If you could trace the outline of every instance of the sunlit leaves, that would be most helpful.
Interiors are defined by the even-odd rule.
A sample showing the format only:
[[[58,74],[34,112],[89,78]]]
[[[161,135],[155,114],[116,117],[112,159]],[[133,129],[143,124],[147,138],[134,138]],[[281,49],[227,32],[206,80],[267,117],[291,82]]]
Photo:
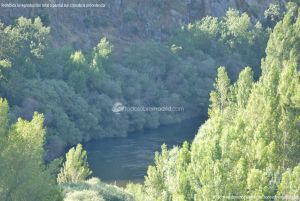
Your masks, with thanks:
[[[70,149],[68,153],[66,155],[66,160],[62,167],[61,171],[58,175],[57,180],[59,184],[66,183],[76,183],[84,181],[92,172],[89,168],[88,166],[87,159],[87,154],[85,150],[83,150],[82,145],[78,144],[75,149],[74,147]]]
[[[1,116],[0,121],[0,145],[1,143],[0,152],[0,161],[1,159],[0,168],[1,168],[0,175],[0,200],[13,201],[17,200],[48,201],[60,201],[61,199],[60,193],[56,185],[54,180],[50,175],[50,173],[43,163],[44,149],[43,150],[45,132],[43,126],[43,115],[36,113],[31,121],[26,121],[19,118],[18,122],[10,126],[8,124],[8,106],[6,101],[0,100],[0,107]]]
[[[211,94],[209,111],[210,117],[206,123],[200,127],[199,131],[192,144],[190,152],[186,143],[179,151],[176,169],[173,174],[179,178],[177,191],[166,191],[165,186],[174,186],[174,180],[171,182],[165,179],[159,181],[166,176],[158,176],[159,170],[163,170],[170,161],[170,157],[161,157],[164,155],[157,155],[166,162],[160,161],[158,165],[154,166],[148,174],[162,185],[160,190],[155,188],[155,182],[151,186],[160,197],[171,194],[173,200],[224,200],[236,198],[240,199],[263,200],[269,197],[277,196],[277,200],[299,198],[299,180],[299,150],[300,144],[299,139],[299,117],[300,113],[299,106],[299,72],[297,68],[300,56],[297,48],[300,41],[298,28],[300,21],[296,14],[296,9],[290,4],[290,9],[282,21],[277,24],[268,44],[267,55],[262,64],[262,75],[258,81],[254,81],[252,69],[247,67],[241,72],[237,81],[232,86],[224,67],[219,68],[214,90]],[[228,23],[228,30],[234,30],[238,27],[243,27],[234,34],[225,37],[233,37],[248,32],[249,19],[245,14],[239,17],[237,12],[230,11],[225,18]],[[239,21],[244,21],[245,25],[241,25]],[[194,29],[191,24],[190,29]]]
[[[211,103],[209,111],[210,116],[217,114],[221,112],[222,113],[227,106],[228,104],[230,94],[230,80],[228,76],[226,70],[225,72],[225,67],[220,67],[218,70],[218,72],[216,80],[214,86],[215,90],[212,92],[211,93],[211,97],[210,101]]]
[[[284,172],[282,176],[282,180],[280,184],[279,183],[279,187],[276,197],[277,195],[277,200],[281,200],[285,198],[288,199],[299,199],[300,191],[299,182],[300,184],[300,164],[293,169],[289,169],[285,172]]]

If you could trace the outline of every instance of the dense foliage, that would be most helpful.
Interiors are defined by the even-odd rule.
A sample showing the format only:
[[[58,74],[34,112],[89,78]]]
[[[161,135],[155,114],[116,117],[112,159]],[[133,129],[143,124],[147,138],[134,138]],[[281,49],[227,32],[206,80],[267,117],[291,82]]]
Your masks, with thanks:
[[[208,105],[209,91],[211,90],[217,66],[222,64],[228,66],[231,78],[235,79],[242,66],[251,65],[256,69],[264,52],[268,31],[258,22],[252,23],[250,17],[246,14],[240,14],[234,10],[229,10],[225,17],[215,18],[209,17],[185,26],[181,29],[175,30],[171,37],[162,44],[151,40],[112,45],[104,36],[92,50],[83,51],[74,49],[70,47],[53,48],[51,44],[50,28],[43,25],[40,18],[32,20],[21,17],[11,26],[0,25],[0,76],[0,95],[8,99],[12,107],[12,119],[19,117],[30,120],[35,110],[45,115],[45,125],[47,129],[47,145],[48,155],[51,159],[55,153],[61,153],[66,145],[73,145],[80,142],[98,138],[118,136],[125,136],[128,132],[148,128],[155,128],[162,124],[175,123],[196,116],[205,111]],[[117,101],[128,106],[163,106],[184,107],[184,112],[128,112],[117,115],[110,110]]]
[[[124,191],[124,190],[118,187],[106,184],[102,182],[97,178],[92,178],[88,180],[86,180],[86,181],[74,184],[66,184],[62,187],[64,187],[64,191],[65,197],[64,201],[104,201],[102,200],[109,201],[132,201],[134,200],[132,196]]]
[[[9,110],[7,101],[0,99],[0,170],[0,200],[11,201],[21,200],[40,201],[57,201],[61,200],[60,192],[55,183],[55,177],[52,176],[50,166],[46,167],[43,162],[44,150],[43,148],[45,136],[45,131],[43,127],[43,122],[44,120],[43,115],[35,113],[31,122],[20,119],[14,124],[10,124],[8,114]]]
[[[67,201],[119,201],[123,200],[154,201],[226,200],[230,199],[251,200],[284,200],[299,199],[300,163],[300,15],[299,6],[291,2],[284,17],[276,7],[270,7],[264,14],[272,22],[269,27],[280,19],[269,37],[269,31],[259,22],[253,23],[247,14],[240,14],[234,10],[229,10],[225,16],[220,18],[206,17],[199,21],[185,26],[175,32],[169,40],[162,44],[152,41],[142,42],[124,47],[113,46],[104,36],[93,49],[86,51],[75,50],[68,47],[57,49],[51,47],[49,34],[50,28],[44,26],[39,17],[33,20],[20,18],[11,26],[0,25],[0,95],[8,99],[13,106],[10,113],[7,101],[0,98],[0,200],[11,201],[59,201],[63,199]],[[182,146],[169,149],[163,144],[161,153],[156,152],[153,166],[149,166],[144,184],[128,184],[125,190],[102,182],[96,178],[88,178],[91,173],[87,163],[87,153],[80,144],[67,153],[65,162],[61,165],[61,158],[44,165],[45,147],[52,151],[62,149],[65,145],[102,137],[121,136],[130,131],[142,129],[180,121],[198,114],[207,106],[209,119],[200,128],[192,144],[185,142]],[[173,106],[185,106],[185,113],[129,113],[115,114],[110,110],[114,103],[119,101],[126,105],[162,106],[167,104]],[[261,62],[261,76],[258,67],[268,36],[269,38],[265,58]],[[249,65],[254,68],[246,67],[240,73],[240,67]],[[209,89],[213,89],[208,103]],[[213,85],[215,70],[217,75]],[[221,67],[217,70],[217,65],[226,65]],[[33,111],[43,112],[45,116]],[[47,136],[44,127],[44,122],[47,129]]]
[[[63,191],[64,201],[132,201],[134,200],[132,196],[119,187],[103,183],[97,178],[92,178],[88,179],[91,173],[88,166],[87,159],[87,154],[80,143],[77,146],[70,149],[66,155],[66,160],[57,176],[57,181],[59,185]]]
[[[215,65],[223,65],[228,66],[230,75],[234,78],[238,75],[241,67],[247,65],[252,66],[258,75],[259,71],[260,58],[264,56],[265,47],[268,37],[269,29],[265,30],[262,25],[261,22],[251,23],[251,19],[246,13],[240,14],[237,10],[229,9],[225,16],[220,18],[208,16],[199,21],[184,26],[174,37],[172,41],[174,44],[173,48],[177,47],[177,51],[183,56],[200,55],[209,55],[215,61]],[[178,50],[178,47],[183,48]]]
[[[60,173],[58,174],[57,181],[59,184],[66,183],[76,183],[81,182],[87,179],[87,177],[91,175],[92,171],[89,169],[87,161],[87,155],[85,150],[83,150],[82,146],[83,145],[79,144],[75,148],[71,148],[66,155],[66,160],[61,169]]]
[[[213,91],[211,95],[208,121],[200,127],[199,131],[190,148],[186,142],[181,148],[176,147],[170,150],[163,144],[161,153],[156,153],[154,166],[149,167],[144,185],[128,184],[127,191],[133,194],[136,200],[226,200],[230,199],[249,200],[265,200],[269,199],[282,200],[288,200],[299,199],[300,191],[299,187],[300,149],[300,77],[299,69],[300,55],[299,47],[300,41],[300,8],[294,4],[289,4],[289,9],[283,20],[276,25],[268,43],[266,51],[267,55],[262,62],[262,74],[258,81],[254,82],[252,69],[248,67],[241,72],[237,81],[232,85],[224,67],[219,68]]]

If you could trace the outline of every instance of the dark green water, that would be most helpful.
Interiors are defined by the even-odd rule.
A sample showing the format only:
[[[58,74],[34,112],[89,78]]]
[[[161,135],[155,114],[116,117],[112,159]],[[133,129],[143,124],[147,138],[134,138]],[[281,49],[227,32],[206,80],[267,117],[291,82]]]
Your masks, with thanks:
[[[167,126],[162,126],[156,129],[137,132],[129,134],[129,136],[125,138],[113,138],[89,142],[84,144],[84,148],[88,151],[88,162],[93,172],[93,176],[99,177],[102,181],[109,182],[115,182],[121,184],[129,181],[142,181],[146,173],[148,165],[153,163],[154,155],[155,151],[160,151],[161,144],[166,143],[170,148],[174,145],[181,145],[185,140],[190,141],[193,139],[198,130],[198,128],[202,123],[206,119],[202,118],[190,120],[181,123]]]

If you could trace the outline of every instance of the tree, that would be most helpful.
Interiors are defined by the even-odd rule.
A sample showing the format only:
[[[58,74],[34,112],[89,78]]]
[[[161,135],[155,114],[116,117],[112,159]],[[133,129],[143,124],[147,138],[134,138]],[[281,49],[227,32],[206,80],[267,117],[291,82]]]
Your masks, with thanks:
[[[144,190],[145,190],[143,185],[141,184],[128,183],[126,186],[126,192],[130,193],[132,196],[133,194],[134,200],[139,201],[145,201],[146,199],[146,195]]]
[[[0,99],[0,154],[3,150],[5,145],[6,145],[7,137],[8,121],[9,121],[8,117],[9,107],[7,101],[1,98]]]
[[[31,122],[20,119],[15,124],[11,125],[8,124],[8,106],[7,102],[1,99],[0,104],[0,111],[1,115],[0,120],[0,145],[1,143],[0,152],[0,161],[1,159],[0,168],[1,168],[0,175],[0,200],[11,201],[19,200],[30,201],[61,201],[61,194],[55,183],[54,177],[52,178],[49,170],[43,163],[44,152],[43,148],[45,136],[45,131],[43,127],[43,122],[44,120],[43,115],[35,113]]]
[[[112,49],[113,47],[108,40],[104,37],[103,39],[102,37],[99,43],[93,50],[93,58],[91,66],[94,69],[98,72],[103,69],[103,64],[105,61],[109,56],[112,52]]]
[[[225,108],[227,105],[229,99],[230,85],[230,80],[225,69],[225,67],[220,67],[218,70],[217,77],[214,86],[215,90],[212,92],[211,93],[210,102],[211,102],[209,110],[209,115],[213,115],[220,112],[223,112]]]
[[[82,52],[81,51],[77,51],[75,52],[72,54],[71,54],[70,58],[73,63],[76,64],[84,64],[86,61],[84,56]]]
[[[174,200],[178,200],[193,201],[194,199],[194,191],[193,191],[190,179],[189,172],[188,168],[191,161],[191,156],[189,148],[189,144],[188,142],[184,142],[181,149],[179,151],[178,157],[176,161],[176,174],[178,186],[175,193],[174,192],[173,198]]]
[[[271,28],[272,27],[278,22],[278,21],[282,19],[282,14],[281,10],[280,5],[276,4],[270,4],[269,8],[264,12],[264,16],[268,22]]]
[[[8,69],[11,67],[11,62],[9,60],[3,59],[4,60],[0,60],[0,80],[4,78],[5,76],[3,74],[3,70]]]
[[[242,44],[245,39],[251,40],[250,39],[251,32],[249,30],[251,26],[251,24],[250,17],[245,13],[244,13],[240,15],[238,10],[230,9],[226,12],[226,15],[223,20],[222,23],[223,28],[222,32],[222,36],[223,40],[225,40],[232,48]]]
[[[155,166],[149,166],[147,172],[147,177],[145,177],[145,184],[147,196],[149,196],[149,200],[164,200],[168,198],[166,197],[169,197],[165,184],[166,172],[166,164],[168,159],[169,151],[168,152],[167,147],[164,143],[161,148],[162,149],[161,154],[157,152],[155,154]]]
[[[112,52],[112,47],[113,47],[107,39],[105,36],[103,39],[102,37],[99,43],[96,48],[96,51],[101,58],[106,58],[104,59],[108,58],[108,57]]]
[[[15,34],[19,34],[17,35],[13,35],[17,37],[12,39],[17,39],[19,36],[18,43],[22,43],[17,45],[20,47],[27,47],[23,49],[21,49],[21,53],[27,54],[29,54],[25,52],[29,49],[32,56],[39,58],[43,58],[43,52],[46,48],[49,41],[49,37],[50,29],[49,27],[44,27],[44,26],[40,18],[38,17],[32,20],[31,19],[27,19],[23,17],[19,17],[21,18],[18,18],[15,26],[11,29],[12,33],[12,35]]]
[[[281,182],[278,187],[279,188],[276,197],[277,199],[275,200],[282,200],[284,199],[288,200],[299,199],[300,191],[299,182],[300,184],[300,165],[298,165],[291,170],[291,169],[287,169],[287,171],[283,173]]]
[[[254,77],[252,69],[250,67],[246,67],[239,75],[239,77],[235,85],[234,84],[235,89],[235,93],[237,105],[240,107],[246,107],[246,105],[248,101],[249,96],[251,92],[252,87],[254,80],[253,75]]]
[[[74,88],[75,92],[80,93],[84,92],[86,89],[86,79],[87,81],[86,74],[82,71],[74,71],[70,73],[68,80],[68,85],[72,86]]]
[[[155,167],[150,166],[144,188],[147,196],[147,188],[154,189],[151,195],[157,195],[155,200],[187,200],[191,199],[198,200],[219,200],[240,199],[263,200],[268,196],[274,196],[278,200],[292,199],[299,198],[299,167],[300,157],[299,152],[300,140],[300,101],[300,93],[299,65],[300,61],[299,46],[300,39],[299,34],[300,21],[299,10],[294,4],[290,4],[288,11],[283,20],[276,25],[268,43],[266,58],[262,62],[262,74],[258,81],[254,82],[252,70],[247,67],[241,73],[236,83],[230,86],[230,81],[224,68],[219,68],[214,90],[211,94],[210,117],[200,128],[189,150],[187,144],[183,145],[176,157],[171,157],[172,150],[163,150]],[[172,180],[168,175],[173,174],[183,176],[178,180]],[[174,159],[176,162],[175,171],[172,165]],[[176,192],[172,190],[174,186],[179,187]],[[147,182],[150,177],[152,182]]]
[[[0,46],[2,47],[0,51],[0,60],[8,61],[13,68],[27,77],[34,77],[36,70],[35,61],[42,59],[44,55],[45,50],[49,41],[50,27],[44,27],[42,22],[40,18],[38,17],[32,20],[20,17],[13,26],[9,26],[5,27],[4,25],[0,23]]]
[[[66,155],[66,160],[61,169],[60,173],[58,174],[57,181],[59,184],[66,183],[77,183],[83,181],[89,176],[91,175],[92,171],[89,169],[87,161],[87,154],[85,150],[83,150],[82,144],[78,144],[75,149],[74,147],[70,149]]]

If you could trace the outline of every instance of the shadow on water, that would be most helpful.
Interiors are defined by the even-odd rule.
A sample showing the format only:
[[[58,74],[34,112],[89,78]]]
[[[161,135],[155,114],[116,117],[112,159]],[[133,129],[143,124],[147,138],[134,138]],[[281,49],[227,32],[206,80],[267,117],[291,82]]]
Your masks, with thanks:
[[[93,172],[93,176],[99,177],[102,181],[112,183],[123,185],[129,181],[138,182],[142,182],[146,174],[148,165],[153,163],[155,151],[160,151],[161,145],[165,142],[169,148],[175,145],[180,145],[185,141],[192,141],[199,127],[206,119],[205,117],[185,121],[180,123],[166,126],[162,126],[156,129],[142,131],[131,133],[125,138],[112,138],[93,141],[83,144],[88,153],[88,162]]]

